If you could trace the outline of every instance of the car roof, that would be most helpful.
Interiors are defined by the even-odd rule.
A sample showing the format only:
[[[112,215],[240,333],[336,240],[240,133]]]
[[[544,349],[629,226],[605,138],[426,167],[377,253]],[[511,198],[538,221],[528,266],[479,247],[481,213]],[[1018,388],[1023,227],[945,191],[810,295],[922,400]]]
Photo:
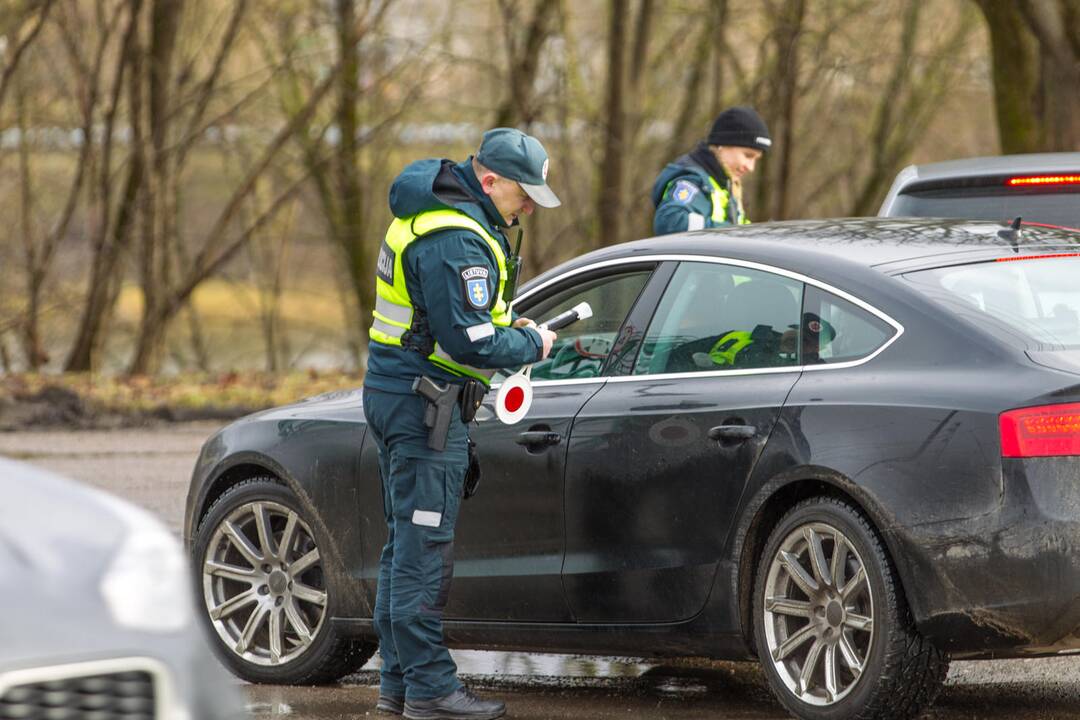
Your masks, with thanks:
[[[822,277],[837,276],[858,268],[888,273],[911,269],[916,266],[935,266],[1015,255],[1019,250],[1035,253],[1058,251],[1080,252],[1080,233],[1059,228],[1023,227],[1015,249],[1006,224],[985,221],[915,218],[884,218],[872,217],[773,222],[668,235],[615,245],[580,256],[534,278],[522,287],[523,292],[568,271],[611,261],[625,261],[637,257],[651,259],[698,255],[729,258],[775,266]]]
[[[676,259],[687,256],[721,257],[760,263],[817,276],[823,280],[847,274],[853,269],[890,274],[913,269],[1012,256],[1019,252],[1035,254],[1058,252],[1080,253],[1080,232],[1056,228],[1024,227],[1014,248],[1009,226],[999,222],[937,218],[890,218],[869,217],[763,222],[755,225],[677,233],[602,248],[566,262],[533,278],[521,287],[523,293],[562,274],[598,264],[641,260]]]

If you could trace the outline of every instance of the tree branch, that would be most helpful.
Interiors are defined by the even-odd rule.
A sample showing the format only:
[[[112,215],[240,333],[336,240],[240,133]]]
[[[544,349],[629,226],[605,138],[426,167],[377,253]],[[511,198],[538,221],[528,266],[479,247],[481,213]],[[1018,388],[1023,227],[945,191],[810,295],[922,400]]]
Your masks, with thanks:
[[[38,35],[45,24],[49,12],[55,0],[43,0],[42,5],[36,23],[29,32],[18,44],[13,53],[11,62],[6,65],[0,77],[0,107],[2,107],[11,79],[18,67],[23,56],[27,49]]]

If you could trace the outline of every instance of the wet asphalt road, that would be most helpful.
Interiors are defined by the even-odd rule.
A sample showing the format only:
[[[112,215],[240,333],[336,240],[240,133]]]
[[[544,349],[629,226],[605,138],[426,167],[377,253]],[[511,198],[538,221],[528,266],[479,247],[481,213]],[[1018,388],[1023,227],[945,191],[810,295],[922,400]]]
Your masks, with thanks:
[[[788,718],[771,696],[757,667],[749,663],[687,662],[660,665],[631,659],[454,651],[463,678],[471,687],[507,700],[508,717],[535,720],[566,717],[606,719],[623,718],[698,720],[708,718]],[[152,511],[179,533],[191,467],[201,442],[217,427],[213,424],[186,424],[143,430],[88,432],[28,432],[0,434],[0,455],[19,458],[122,496]],[[938,719],[1080,719],[1080,656],[1047,659],[954,663],[941,698],[926,717]],[[376,660],[338,686],[323,688],[245,685],[251,719],[333,720],[385,716],[374,713],[378,677]]]

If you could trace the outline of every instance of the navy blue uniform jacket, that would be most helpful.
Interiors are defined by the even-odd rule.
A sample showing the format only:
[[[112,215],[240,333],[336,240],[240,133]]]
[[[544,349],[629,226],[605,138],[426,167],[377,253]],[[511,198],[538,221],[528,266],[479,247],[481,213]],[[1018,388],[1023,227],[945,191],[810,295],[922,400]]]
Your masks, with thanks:
[[[498,267],[487,241],[472,231],[449,227],[416,240],[407,247],[402,260],[407,288],[421,319],[416,332],[405,337],[401,348],[370,341],[366,385],[377,390],[410,393],[413,379],[422,374],[444,381],[463,382],[463,378],[445,371],[426,359],[433,339],[457,362],[481,368],[512,368],[537,361],[543,349],[539,332],[530,328],[485,328],[491,321],[490,308],[497,299]],[[420,212],[450,208],[459,210],[488,229],[501,244],[507,257],[511,251],[503,230],[505,223],[471,169],[471,159],[457,165],[451,160],[427,159],[409,164],[392,184],[389,197],[390,208],[396,218],[408,218]],[[476,277],[487,277],[487,295],[481,298],[474,287]]]

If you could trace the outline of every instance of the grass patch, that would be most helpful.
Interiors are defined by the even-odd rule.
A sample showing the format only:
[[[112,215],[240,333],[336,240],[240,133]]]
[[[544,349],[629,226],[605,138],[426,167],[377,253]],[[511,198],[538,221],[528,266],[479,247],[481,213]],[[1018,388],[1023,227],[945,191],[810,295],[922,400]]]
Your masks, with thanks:
[[[167,377],[155,376],[111,377],[86,374],[14,374],[0,377],[0,424],[9,430],[25,426],[73,425],[81,427],[123,424],[150,419],[189,419],[234,417],[257,410],[290,403],[325,392],[360,387],[362,374],[331,371],[304,370],[277,374],[261,372],[193,373]]]

